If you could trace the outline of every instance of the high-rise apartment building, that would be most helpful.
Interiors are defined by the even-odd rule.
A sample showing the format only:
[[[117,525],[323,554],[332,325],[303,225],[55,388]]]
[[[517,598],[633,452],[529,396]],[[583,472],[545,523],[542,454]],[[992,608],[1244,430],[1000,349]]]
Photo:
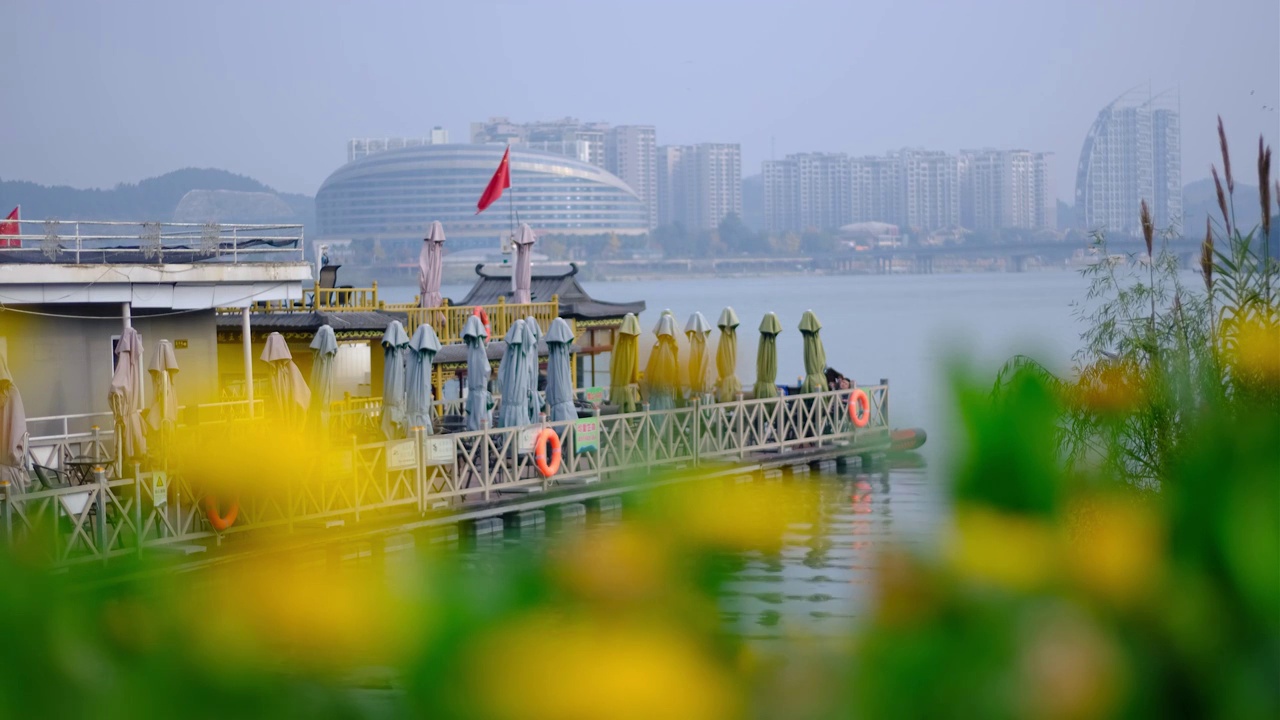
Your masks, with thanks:
[[[809,229],[835,229],[853,221],[853,195],[850,158],[842,153],[808,153],[790,155],[782,161],[766,161],[763,166],[763,177],[765,188],[764,208],[766,228],[773,231],[803,231]]]
[[[1158,228],[1180,230],[1182,217],[1180,122],[1176,97],[1166,93],[1156,96],[1131,90],[1102,109],[1089,131],[1082,147],[1076,182],[1076,208],[1087,229],[1133,235],[1140,232],[1139,206],[1144,199],[1151,205],[1154,221]]]
[[[899,187],[900,168],[896,158],[889,156],[867,156],[852,159],[850,165],[851,205],[852,222],[876,221],[902,225],[901,215],[903,204],[900,198]]]
[[[958,227],[960,223],[958,164],[957,158],[944,152],[913,149],[904,149],[893,154],[897,167],[899,224],[906,228],[925,231]]]
[[[653,126],[640,125],[636,126],[617,126],[610,129],[605,137],[605,169],[621,179],[631,187],[645,204],[649,214],[649,228],[657,227],[659,221],[658,182],[658,155],[656,143],[656,132]]]
[[[658,225],[663,226],[683,223],[683,209],[680,203],[685,193],[682,172],[686,146],[659,146],[657,150],[657,185],[658,207]]]
[[[690,231],[715,229],[729,214],[741,215],[742,207],[741,190],[742,182],[740,145],[724,143],[705,143],[696,145],[677,147],[665,146],[658,149],[659,219],[662,224],[680,224]]]
[[[960,225],[975,230],[993,230],[1003,228],[1056,229],[1056,200],[1050,168],[1051,154],[1016,150],[1010,151],[983,149],[961,152],[959,163],[961,210]]]

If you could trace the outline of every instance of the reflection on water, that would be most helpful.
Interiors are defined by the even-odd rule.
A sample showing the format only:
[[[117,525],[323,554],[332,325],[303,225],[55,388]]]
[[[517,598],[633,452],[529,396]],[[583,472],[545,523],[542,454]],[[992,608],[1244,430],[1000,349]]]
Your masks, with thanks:
[[[819,507],[816,522],[789,525],[780,553],[742,553],[721,595],[721,614],[726,627],[742,636],[755,639],[838,636],[847,635],[848,624],[864,610],[878,550],[888,543],[907,545],[928,552],[934,548],[944,519],[943,494],[924,469],[900,463],[872,473],[836,470],[754,482],[810,483],[817,486]],[[461,540],[459,547],[481,571],[502,553],[568,532],[593,533],[621,521],[630,500],[611,500],[591,514],[562,516],[549,509],[547,523]]]

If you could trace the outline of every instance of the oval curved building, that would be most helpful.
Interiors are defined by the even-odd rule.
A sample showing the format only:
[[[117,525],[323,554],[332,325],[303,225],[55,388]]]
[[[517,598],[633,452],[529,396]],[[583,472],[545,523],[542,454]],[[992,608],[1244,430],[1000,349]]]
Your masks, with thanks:
[[[325,180],[316,196],[317,223],[320,237],[357,240],[421,240],[433,220],[442,221],[448,239],[481,240],[486,244],[511,232],[512,206],[520,222],[528,222],[540,235],[635,235],[647,233],[648,216],[645,205],[627,183],[598,167],[560,155],[512,147],[510,157],[511,186],[498,202],[477,216],[476,203],[498,166],[506,146],[494,144],[441,144],[411,147],[372,154],[342,166]]]

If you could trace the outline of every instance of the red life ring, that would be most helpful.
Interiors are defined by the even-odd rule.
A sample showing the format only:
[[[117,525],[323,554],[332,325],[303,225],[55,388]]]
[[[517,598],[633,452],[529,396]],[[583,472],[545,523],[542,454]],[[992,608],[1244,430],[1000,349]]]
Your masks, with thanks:
[[[231,527],[235,522],[238,516],[239,506],[238,499],[231,502],[228,512],[225,516],[221,515],[217,498],[212,495],[207,495],[204,499],[204,503],[207,517],[210,523],[216,531],[222,532]]]
[[[535,440],[535,463],[541,474],[546,478],[556,474],[560,468],[562,456],[560,438],[556,432],[549,428],[541,430]],[[548,455],[548,445],[550,445],[550,455]]]
[[[473,315],[479,317],[485,328],[488,339],[492,340],[492,333],[489,316],[482,306],[474,306]]]
[[[848,403],[848,412],[850,419],[855,427],[862,428],[867,426],[870,420],[870,405],[869,398],[865,391],[860,388],[855,388],[851,394]]]

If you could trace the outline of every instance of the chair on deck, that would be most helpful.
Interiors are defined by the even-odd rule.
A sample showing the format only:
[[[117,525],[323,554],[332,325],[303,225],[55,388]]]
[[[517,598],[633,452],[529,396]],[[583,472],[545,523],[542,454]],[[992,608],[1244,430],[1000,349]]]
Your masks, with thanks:
[[[323,306],[333,306],[336,293],[329,292],[336,289],[337,275],[338,271],[341,265],[326,265],[320,268],[319,274],[314,291],[316,298],[316,304]]]

